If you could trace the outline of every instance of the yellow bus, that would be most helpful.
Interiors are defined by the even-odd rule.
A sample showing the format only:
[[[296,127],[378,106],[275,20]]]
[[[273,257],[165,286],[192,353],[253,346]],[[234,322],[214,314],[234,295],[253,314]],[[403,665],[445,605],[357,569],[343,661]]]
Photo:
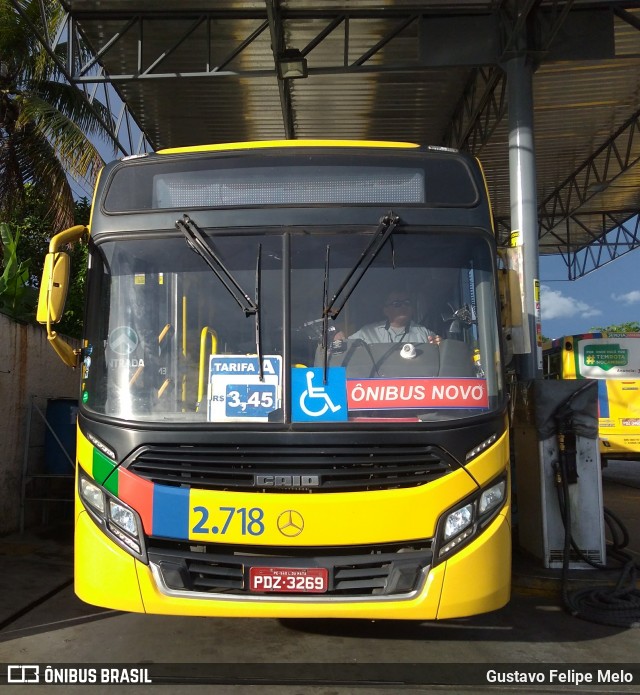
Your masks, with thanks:
[[[110,163],[102,172],[95,192],[90,228],[75,227],[52,238],[44,270],[38,314],[62,360],[81,369],[75,528],[75,592],[87,603],[128,611],[201,616],[440,619],[471,615],[502,607],[509,600],[511,565],[509,454],[506,398],[502,367],[495,239],[485,181],[478,161],[460,152],[405,143],[333,141],[276,141],[172,149]],[[75,353],[53,329],[63,312],[69,265],[64,245],[83,238],[88,242],[87,296],[83,348]],[[405,316],[405,331],[398,329],[397,314]]]
[[[543,347],[544,374],[547,378],[570,379],[598,379],[598,405],[600,452],[603,461],[610,459],[640,459],[640,333],[607,333],[603,332],[566,336],[549,341]]]

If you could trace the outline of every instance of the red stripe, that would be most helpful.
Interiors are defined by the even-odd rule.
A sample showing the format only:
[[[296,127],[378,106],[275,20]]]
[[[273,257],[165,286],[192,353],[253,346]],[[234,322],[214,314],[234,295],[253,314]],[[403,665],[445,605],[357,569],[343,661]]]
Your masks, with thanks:
[[[149,481],[143,479],[131,473],[125,469],[119,468],[119,497],[127,504],[139,513],[146,533],[150,534],[152,530],[153,506],[153,491],[154,485]]]

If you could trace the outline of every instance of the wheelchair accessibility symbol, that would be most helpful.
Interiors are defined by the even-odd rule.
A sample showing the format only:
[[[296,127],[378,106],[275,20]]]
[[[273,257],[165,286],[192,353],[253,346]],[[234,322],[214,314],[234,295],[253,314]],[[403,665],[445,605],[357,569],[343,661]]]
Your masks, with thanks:
[[[320,368],[292,368],[292,416],[294,421],[347,421],[346,380],[346,370],[342,367],[328,369],[328,380],[324,384],[324,370]]]

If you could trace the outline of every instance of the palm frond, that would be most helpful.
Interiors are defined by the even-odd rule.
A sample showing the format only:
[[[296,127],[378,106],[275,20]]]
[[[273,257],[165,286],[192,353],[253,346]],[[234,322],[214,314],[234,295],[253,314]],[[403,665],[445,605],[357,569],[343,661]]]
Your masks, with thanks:
[[[48,203],[54,232],[69,226],[73,223],[73,197],[71,189],[65,170],[52,145],[44,135],[32,127],[26,127],[16,134],[17,152],[18,160],[24,183],[31,183]]]
[[[14,74],[19,74],[25,82],[35,79],[51,79],[60,72],[55,64],[39,44],[39,40],[32,28],[33,25],[42,34],[55,35],[65,12],[57,0],[20,0],[21,13],[17,12],[9,0],[0,0],[0,51],[4,62],[9,64]]]
[[[55,34],[64,13],[58,0],[0,0],[0,56],[6,68],[0,78],[0,212],[13,212],[23,203],[23,186],[30,182],[50,204],[56,227],[70,223],[73,204],[67,173],[74,178],[93,181],[104,162],[96,146],[101,139],[115,148],[107,132],[112,126],[112,118],[107,107],[96,100],[90,105],[77,88],[64,82],[54,60],[39,44],[32,26],[51,36]],[[13,6],[16,1],[20,3],[20,12]]]
[[[69,84],[57,81],[42,81],[31,85],[30,92],[36,95],[53,106],[81,127],[87,134],[106,138],[105,123],[108,127],[113,128],[113,118],[109,109],[99,101],[95,100],[90,105],[84,98],[80,90]]]
[[[21,113],[19,121],[19,125],[23,127],[30,123],[44,137],[48,139],[64,167],[75,177],[86,178],[93,183],[98,171],[104,163],[96,148],[88,138],[81,124],[72,119],[53,105],[34,94],[29,94],[21,98]]]

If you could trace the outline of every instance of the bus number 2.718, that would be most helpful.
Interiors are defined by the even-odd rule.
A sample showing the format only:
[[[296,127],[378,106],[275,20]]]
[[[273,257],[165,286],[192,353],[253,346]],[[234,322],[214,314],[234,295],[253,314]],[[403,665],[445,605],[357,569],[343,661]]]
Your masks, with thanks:
[[[192,529],[192,533],[225,535],[230,530],[234,530],[236,523],[240,525],[240,535],[258,536],[264,534],[264,525],[263,521],[264,511],[258,507],[251,508],[219,507],[220,517],[220,523],[213,521],[213,525],[209,525],[209,510],[202,506],[193,507],[193,512],[201,516]]]

